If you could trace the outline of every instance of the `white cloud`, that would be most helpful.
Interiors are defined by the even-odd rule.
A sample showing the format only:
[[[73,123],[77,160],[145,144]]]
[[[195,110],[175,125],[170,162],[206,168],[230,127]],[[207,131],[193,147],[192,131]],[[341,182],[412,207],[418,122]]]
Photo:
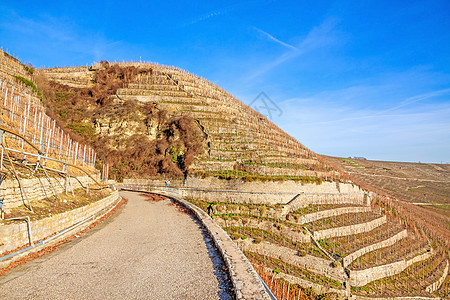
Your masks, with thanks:
[[[209,12],[197,18],[190,21],[190,22],[183,25],[184,26],[190,25],[205,21],[211,18],[227,14],[231,12],[237,11],[246,7],[247,6],[254,4],[260,4],[258,5],[267,4],[273,2],[274,0],[263,1],[257,0],[253,0],[251,1],[242,1],[235,4],[224,7],[214,11]]]
[[[275,42],[276,43],[281,45],[289,49],[297,51],[298,49],[295,47],[276,38],[272,35],[256,27],[254,27],[254,29],[270,40]]]

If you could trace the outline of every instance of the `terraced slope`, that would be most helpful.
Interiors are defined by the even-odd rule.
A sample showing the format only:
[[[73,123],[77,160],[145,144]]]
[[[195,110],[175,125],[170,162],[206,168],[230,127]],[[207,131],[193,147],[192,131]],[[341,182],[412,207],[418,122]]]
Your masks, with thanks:
[[[422,220],[421,224],[432,232],[436,233],[446,240],[450,241],[450,164],[434,164],[399,162],[394,162],[363,160],[331,157],[327,157],[327,159],[338,165],[346,172],[350,174],[359,185],[364,185],[364,188],[376,192],[380,195],[387,195],[398,200],[397,204],[401,207],[404,214],[410,214]]]
[[[195,164],[190,169],[194,171],[225,176],[242,176],[254,174],[273,177],[321,178],[327,180],[341,178],[340,174],[328,163],[270,122],[263,116],[250,108],[217,86],[203,79],[176,68],[153,64],[129,63],[119,63],[119,67],[135,67],[140,70],[136,76],[117,90],[112,99],[117,102],[126,102],[151,103],[159,110],[166,110],[170,115],[185,114],[192,116],[202,130],[205,138],[205,148],[203,153],[197,157]],[[51,80],[75,88],[87,87],[95,82],[96,74],[106,65],[96,65],[91,67],[45,69],[40,71]],[[110,121],[96,119],[92,122],[103,123]],[[149,138],[156,133],[149,130]],[[100,128],[96,127],[96,132],[100,134]],[[131,135],[136,132],[127,132]]]
[[[275,200],[265,203],[227,202],[190,198],[189,201],[208,211],[208,206],[213,219],[228,232],[259,271],[262,267],[286,280],[293,286],[297,284],[305,289],[310,288],[315,292],[305,290],[316,298],[321,294],[334,294],[341,298],[353,295],[376,297],[411,297],[415,296],[428,297],[444,296],[449,294],[448,271],[449,254],[444,244],[430,241],[422,230],[418,230],[401,218],[385,211],[376,204],[377,200],[363,195],[323,194],[316,193],[298,197],[285,204],[273,204]]]

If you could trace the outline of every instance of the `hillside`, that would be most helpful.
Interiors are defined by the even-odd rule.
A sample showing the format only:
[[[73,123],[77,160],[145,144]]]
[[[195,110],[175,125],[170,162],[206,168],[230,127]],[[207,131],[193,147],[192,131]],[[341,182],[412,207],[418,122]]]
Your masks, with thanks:
[[[85,171],[93,173],[105,164],[110,164],[110,178],[121,180],[131,188],[173,192],[203,209],[226,231],[261,275],[274,289],[279,299],[321,299],[325,297],[345,298],[352,294],[361,297],[447,297],[450,285],[448,254],[448,167],[444,165],[423,165],[349,160],[317,155],[288,135],[264,117],[212,83],[176,68],[156,64],[103,62],[89,67],[58,68],[29,71],[19,61],[8,58],[1,87],[6,114],[1,117],[42,148],[47,144],[45,153],[54,158],[59,157]],[[28,116],[28,106],[41,121],[35,126],[27,126],[25,119],[36,125]],[[14,86],[14,100],[8,101],[8,93]],[[175,179],[170,187],[163,185],[166,178]],[[15,73],[25,76],[20,81]],[[40,161],[31,160],[38,167]],[[18,155],[15,166],[21,161]]]
[[[326,157],[326,159],[341,167],[346,172],[359,184],[367,189],[377,192],[380,195],[386,195],[399,200],[399,204],[409,213],[414,214],[417,218],[422,219],[424,224],[434,232],[439,232],[450,241],[450,164],[443,164],[373,161],[369,160],[341,158],[333,157]]]
[[[112,165],[112,173],[120,178],[124,176],[151,176],[159,174],[184,175],[197,172],[203,176],[216,175],[225,178],[240,177],[246,179],[296,179],[308,182],[317,182],[342,178],[335,168],[262,116],[217,86],[208,81],[176,68],[154,64],[134,63],[109,64],[105,62],[91,67],[40,69],[37,81],[47,98],[47,108],[62,120],[65,125],[93,143],[101,158]],[[154,149],[146,154],[159,158],[149,162],[133,151],[137,141],[142,149]],[[126,157],[132,159],[132,163],[124,166],[122,158],[116,160],[111,157]],[[194,140],[186,140],[186,129]],[[149,165],[154,165],[152,169],[143,170]],[[184,120],[181,125],[178,120]]]
[[[359,159],[352,159],[332,157],[327,156],[326,159],[338,165],[355,178],[378,187],[393,196],[404,201],[426,205],[435,204],[436,206],[443,205],[450,205],[450,164],[419,163],[399,162],[378,161]]]

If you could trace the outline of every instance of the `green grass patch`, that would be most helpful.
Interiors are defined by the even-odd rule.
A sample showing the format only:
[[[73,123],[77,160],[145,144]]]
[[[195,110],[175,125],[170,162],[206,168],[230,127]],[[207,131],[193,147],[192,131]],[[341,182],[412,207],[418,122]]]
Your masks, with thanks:
[[[17,81],[22,83],[30,87],[31,87],[32,91],[38,93],[36,94],[40,97],[42,97],[42,95],[40,91],[33,82],[23,77],[19,76],[14,76],[14,77]]]
[[[78,123],[71,123],[66,126],[74,132],[82,136],[92,139],[94,138],[96,134],[95,130],[92,126],[84,124]]]
[[[245,182],[250,182],[257,181],[266,182],[270,181],[279,182],[291,180],[296,182],[300,182],[303,184],[314,183],[320,185],[324,180],[324,179],[316,177],[303,176],[287,175],[270,175],[252,174],[245,171],[235,170],[219,170],[215,171],[207,172],[203,171],[199,171],[195,173],[195,177],[204,178],[211,176],[226,180],[233,180],[237,179],[241,180]]]
[[[344,162],[346,162],[356,167],[360,168],[364,168],[364,167],[353,161],[347,158],[342,158]]]

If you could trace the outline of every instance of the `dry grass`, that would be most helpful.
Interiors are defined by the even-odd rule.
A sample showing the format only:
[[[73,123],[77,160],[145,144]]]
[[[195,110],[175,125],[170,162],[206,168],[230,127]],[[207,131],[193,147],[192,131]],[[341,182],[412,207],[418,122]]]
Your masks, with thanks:
[[[109,189],[97,190],[90,190],[89,194],[82,188],[74,190],[74,196],[70,193],[65,194],[63,193],[53,196],[51,191],[48,191],[50,198],[46,198],[39,200],[32,201],[33,213],[23,205],[12,209],[9,213],[5,214],[5,218],[14,218],[18,217],[29,216],[31,220],[36,220],[75,209],[95,202],[109,195],[111,191]],[[1,222],[10,222],[8,221],[0,221]]]

